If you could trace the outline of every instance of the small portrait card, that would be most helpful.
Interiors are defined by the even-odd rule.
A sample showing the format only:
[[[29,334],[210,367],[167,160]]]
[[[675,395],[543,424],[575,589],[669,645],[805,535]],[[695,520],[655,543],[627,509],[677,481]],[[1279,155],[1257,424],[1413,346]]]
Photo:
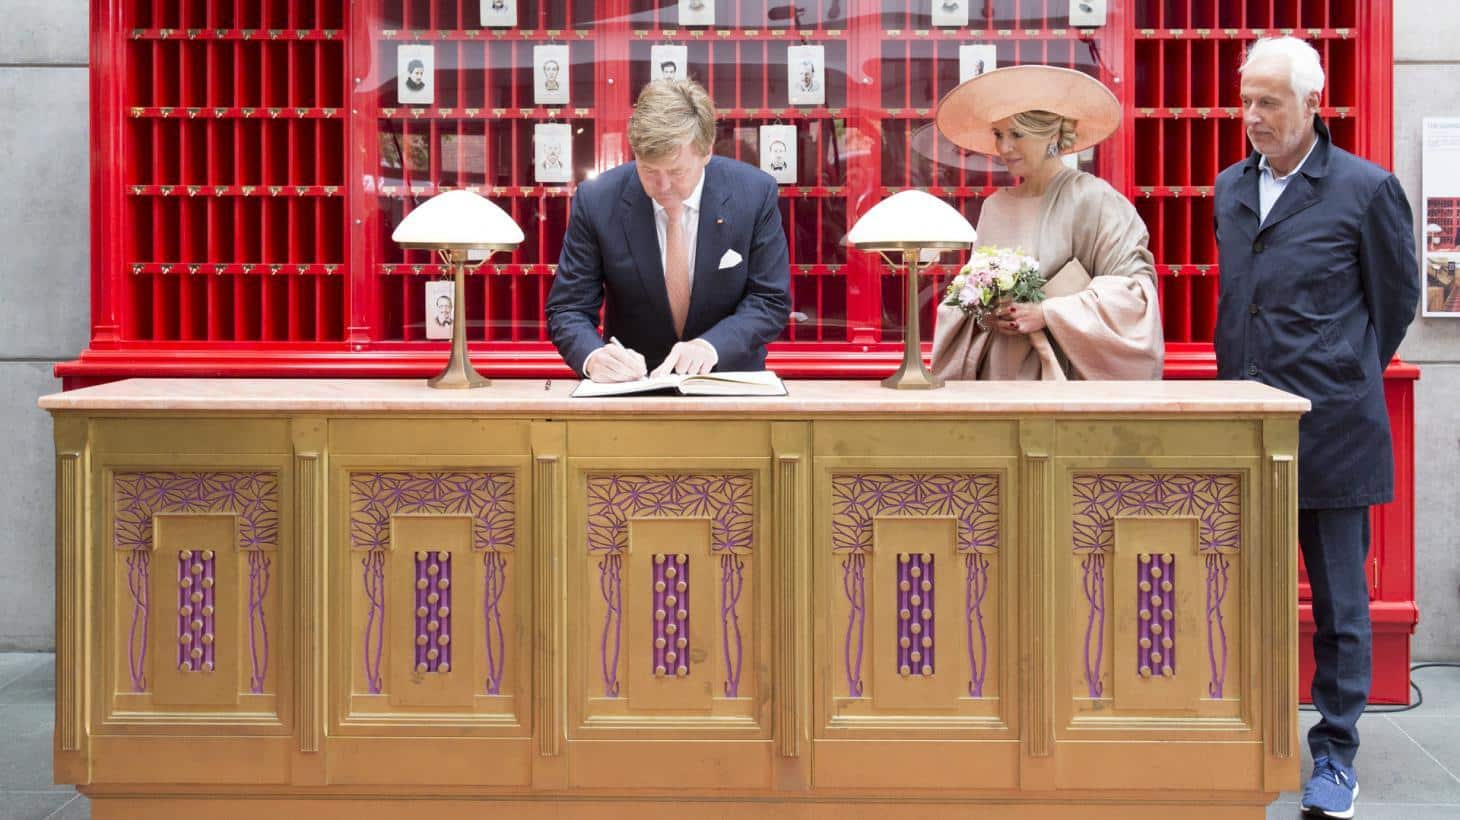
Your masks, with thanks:
[[[572,167],[572,144],[571,125],[564,123],[539,123],[534,126],[534,160],[535,178],[538,183],[565,183],[571,181]]]
[[[517,0],[480,0],[480,23],[482,27],[503,28],[511,28],[517,26],[517,11],[516,6]]]
[[[760,168],[774,177],[779,184],[795,184],[797,180],[797,131],[795,125],[761,125],[760,130]]]
[[[566,105],[569,101],[569,48],[565,45],[538,45],[533,47],[533,68],[534,102],[539,105]]]
[[[679,21],[682,26],[713,26],[715,22],[715,5],[714,0],[679,0]]]
[[[997,47],[993,44],[959,45],[959,84],[996,68]]]
[[[397,100],[401,105],[431,105],[434,101],[434,46],[427,44],[400,45],[397,51]]]
[[[651,49],[651,63],[650,76],[651,80],[665,79],[670,80],[685,78],[687,73],[688,48],[683,45],[653,45]]]
[[[454,318],[454,283],[452,279],[426,281],[425,286],[425,337],[431,340],[448,340],[452,338]]]
[[[969,25],[969,12],[968,5],[971,0],[929,0],[931,7],[932,26],[941,27],[963,27]]]
[[[825,104],[825,47],[820,45],[792,46],[787,49],[788,91],[788,103],[793,106],[819,106]]]

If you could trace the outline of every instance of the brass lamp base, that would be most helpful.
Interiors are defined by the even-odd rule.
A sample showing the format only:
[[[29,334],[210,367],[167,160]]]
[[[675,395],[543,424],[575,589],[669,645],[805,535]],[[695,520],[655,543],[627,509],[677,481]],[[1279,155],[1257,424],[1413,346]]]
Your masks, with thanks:
[[[441,250],[441,255],[452,266],[454,279],[453,322],[452,341],[450,355],[445,369],[427,381],[427,387],[442,389],[470,389],[490,386],[490,379],[478,373],[471,364],[466,340],[465,279],[464,265],[467,251],[460,249]]]
[[[921,248],[904,248],[903,252],[904,262],[907,267],[904,327],[904,352],[902,364],[896,372],[881,381],[882,386],[889,389],[920,390],[936,389],[944,386],[945,382],[930,372],[923,363],[921,352],[919,318],[917,297],[918,293],[918,269]]]

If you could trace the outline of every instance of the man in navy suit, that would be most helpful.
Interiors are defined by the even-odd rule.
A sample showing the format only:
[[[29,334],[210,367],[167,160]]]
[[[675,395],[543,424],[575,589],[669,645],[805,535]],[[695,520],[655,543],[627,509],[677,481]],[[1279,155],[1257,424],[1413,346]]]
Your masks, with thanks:
[[[578,186],[546,310],[548,327],[557,350],[574,370],[594,381],[613,382],[641,378],[652,365],[655,374],[763,370],[767,344],[783,331],[790,314],[788,250],[778,206],[778,187],[771,176],[752,166],[711,154],[715,137],[715,108],[703,88],[690,80],[650,82],[639,95],[628,129],[628,142],[637,159]],[[597,330],[599,311],[604,304],[602,337]]]
[[[1221,276],[1215,347],[1219,378],[1256,380],[1308,398],[1313,409],[1299,421],[1299,538],[1311,588],[1315,624],[1312,699],[1321,717],[1307,737],[1315,764],[1300,805],[1306,813],[1338,818],[1352,817],[1358,785],[1353,763],[1360,742],[1356,724],[1366,705],[1370,684],[1370,626],[1365,562],[1369,546],[1369,506],[1393,499],[1392,445],[1382,376],[1415,314],[1420,288],[1411,212],[1406,196],[1394,175],[1333,145],[1328,130],[1317,115],[1324,78],[1317,51],[1299,39],[1284,37],[1257,41],[1241,68],[1241,97],[1247,134],[1254,150],[1247,160],[1224,169],[1215,186],[1215,218]]]

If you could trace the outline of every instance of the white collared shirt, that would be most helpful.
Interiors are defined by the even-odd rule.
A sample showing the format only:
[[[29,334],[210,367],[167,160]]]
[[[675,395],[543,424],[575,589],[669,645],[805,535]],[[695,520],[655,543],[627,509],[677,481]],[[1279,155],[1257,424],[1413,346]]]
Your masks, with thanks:
[[[1259,192],[1260,224],[1265,222],[1271,210],[1287,186],[1292,177],[1299,172],[1316,147],[1320,138],[1315,135],[1314,141],[1303,158],[1291,172],[1279,178],[1272,169],[1266,155],[1262,156],[1259,162]]]
[[[681,212],[682,222],[688,257],[689,285],[693,287],[700,205],[703,189],[705,173],[702,167],[699,181],[683,204]],[[656,233],[660,254],[661,270],[667,270],[666,257],[666,249],[668,216],[665,208],[651,198],[654,213]]]

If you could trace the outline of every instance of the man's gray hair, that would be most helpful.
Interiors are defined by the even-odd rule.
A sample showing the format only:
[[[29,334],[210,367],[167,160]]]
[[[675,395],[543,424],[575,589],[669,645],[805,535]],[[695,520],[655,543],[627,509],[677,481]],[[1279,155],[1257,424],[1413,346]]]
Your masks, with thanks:
[[[1250,65],[1256,61],[1270,57],[1281,57],[1287,60],[1290,72],[1290,86],[1300,101],[1305,100],[1310,93],[1324,91],[1325,77],[1319,53],[1308,42],[1292,36],[1282,36],[1258,39],[1250,48],[1243,63],[1239,69],[1239,75],[1245,74]]]
[[[704,88],[692,80],[680,79],[659,79],[647,83],[639,95],[627,129],[627,138],[631,149],[637,158],[652,161],[675,155],[687,142],[702,156],[712,153],[716,134],[715,107]]]

